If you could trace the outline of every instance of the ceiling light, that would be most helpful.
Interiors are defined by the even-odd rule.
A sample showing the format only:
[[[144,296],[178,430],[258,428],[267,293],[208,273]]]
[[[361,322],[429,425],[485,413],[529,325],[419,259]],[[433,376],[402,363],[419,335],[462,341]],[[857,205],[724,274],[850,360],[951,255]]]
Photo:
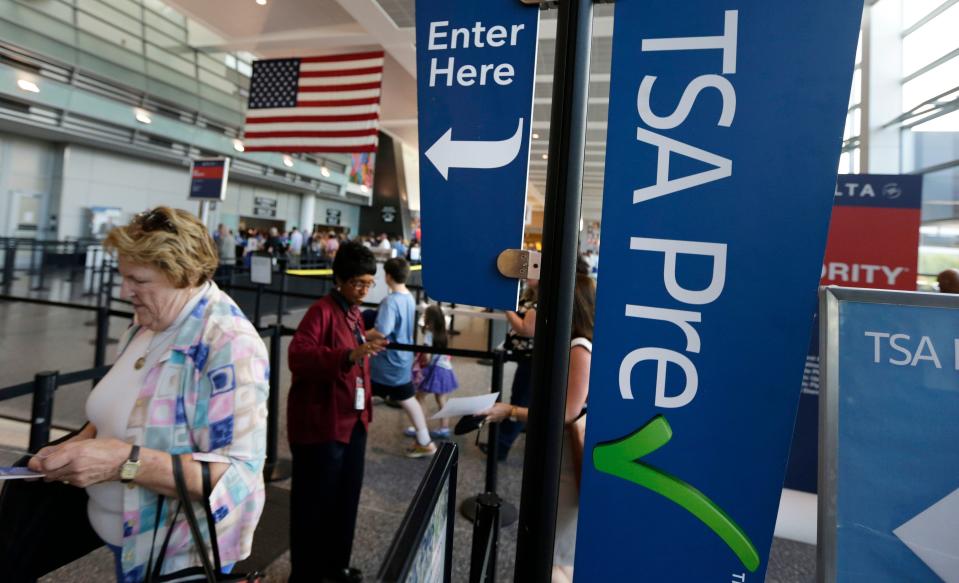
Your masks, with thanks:
[[[151,124],[152,120],[150,116],[147,111],[138,108],[135,112],[135,117],[138,122],[146,124]]]
[[[238,152],[243,152],[245,151],[245,147],[242,141],[238,139],[234,139],[233,142],[233,148]]]
[[[293,167],[294,163],[292,158],[288,155],[284,155],[283,158],[283,164],[288,167]]]
[[[267,4],[267,0],[255,0],[257,5],[264,6]]]
[[[29,80],[23,79],[19,79],[17,82],[18,87],[22,90],[35,93],[39,93],[39,89],[38,85],[34,82]]]
[[[532,136],[533,139],[538,139],[540,138],[540,134],[536,133],[533,133]]]
[[[541,155],[543,160],[548,160],[548,154],[545,153]]]
[[[326,166],[322,166],[320,170],[322,176],[327,177],[327,178],[331,176],[331,172],[330,171]]]

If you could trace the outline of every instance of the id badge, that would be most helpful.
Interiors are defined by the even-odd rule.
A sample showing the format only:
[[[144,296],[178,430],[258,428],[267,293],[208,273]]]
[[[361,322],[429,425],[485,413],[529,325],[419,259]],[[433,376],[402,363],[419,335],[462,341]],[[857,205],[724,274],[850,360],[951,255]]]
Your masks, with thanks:
[[[360,411],[365,410],[365,389],[362,377],[357,377],[356,380],[355,401],[354,406],[355,410]]]

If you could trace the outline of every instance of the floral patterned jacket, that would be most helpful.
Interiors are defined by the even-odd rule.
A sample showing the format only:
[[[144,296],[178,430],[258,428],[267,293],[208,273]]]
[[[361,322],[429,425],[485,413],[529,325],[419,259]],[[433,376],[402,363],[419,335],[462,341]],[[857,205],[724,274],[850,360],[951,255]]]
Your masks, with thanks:
[[[229,296],[212,283],[177,333],[170,348],[147,374],[128,421],[126,442],[174,454],[213,454],[215,460],[231,464],[214,488],[209,501],[215,518],[220,553],[223,564],[233,563],[250,555],[254,531],[266,501],[262,470],[265,462],[269,365],[267,349],[256,330]],[[143,487],[124,488],[122,563],[125,583],[138,583],[144,579],[155,537],[158,549],[173,521],[177,502],[167,497],[156,533],[158,495]],[[181,511],[163,564],[164,574],[201,563],[192,543],[188,525]],[[119,342],[120,353],[125,349],[140,327],[134,324]],[[201,505],[193,504],[198,517],[205,515]],[[201,530],[207,535],[206,520],[199,519]]]

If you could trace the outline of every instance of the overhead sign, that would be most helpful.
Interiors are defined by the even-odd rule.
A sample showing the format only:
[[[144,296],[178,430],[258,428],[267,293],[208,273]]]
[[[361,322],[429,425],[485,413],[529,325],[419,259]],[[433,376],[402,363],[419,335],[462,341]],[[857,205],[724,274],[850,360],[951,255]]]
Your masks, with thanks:
[[[616,2],[597,313],[578,530],[575,574],[584,581],[763,581],[778,507],[825,244],[863,1],[768,2],[764,0],[732,0],[719,6],[712,0]]]
[[[194,159],[191,166],[191,182],[189,199],[205,201],[225,201],[230,163],[230,158],[213,158],[211,159]]]
[[[326,211],[326,225],[340,225],[341,217],[341,210],[337,209],[327,208]]]
[[[448,0],[416,0],[416,33],[419,121],[421,213],[425,259],[424,286],[432,299],[502,309],[516,309],[520,282],[500,275],[495,264],[503,250],[523,248],[524,224],[539,15],[537,6],[526,6],[515,0],[488,0],[481,2],[452,2]]]
[[[922,177],[918,175],[839,175],[826,251],[821,273],[821,284],[881,289],[915,290],[918,270],[919,231],[921,219]],[[817,492],[819,425],[819,350],[818,321],[813,324],[813,332],[802,382],[800,401],[785,483],[785,487],[810,492]]]
[[[956,365],[959,361],[959,298],[946,295],[828,288],[824,293],[825,341],[823,359],[828,379],[824,387],[824,427],[825,477],[820,494],[820,564],[824,577],[819,580],[838,583],[924,581],[959,582],[959,420],[959,386],[956,382]]]

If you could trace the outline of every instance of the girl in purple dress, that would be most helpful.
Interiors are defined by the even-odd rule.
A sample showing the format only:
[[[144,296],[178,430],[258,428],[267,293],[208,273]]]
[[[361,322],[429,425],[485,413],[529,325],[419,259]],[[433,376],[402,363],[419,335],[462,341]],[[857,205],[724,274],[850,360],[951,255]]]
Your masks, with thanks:
[[[428,394],[432,394],[440,410],[445,405],[449,394],[459,386],[449,355],[420,353],[415,362],[419,364],[419,371],[414,365],[414,384],[417,389],[417,398],[425,410],[425,402]],[[425,344],[442,349],[447,348],[448,342],[445,316],[439,305],[431,305],[423,312]],[[446,438],[450,437],[449,420],[445,418],[440,421],[440,428],[430,433],[435,438]]]

